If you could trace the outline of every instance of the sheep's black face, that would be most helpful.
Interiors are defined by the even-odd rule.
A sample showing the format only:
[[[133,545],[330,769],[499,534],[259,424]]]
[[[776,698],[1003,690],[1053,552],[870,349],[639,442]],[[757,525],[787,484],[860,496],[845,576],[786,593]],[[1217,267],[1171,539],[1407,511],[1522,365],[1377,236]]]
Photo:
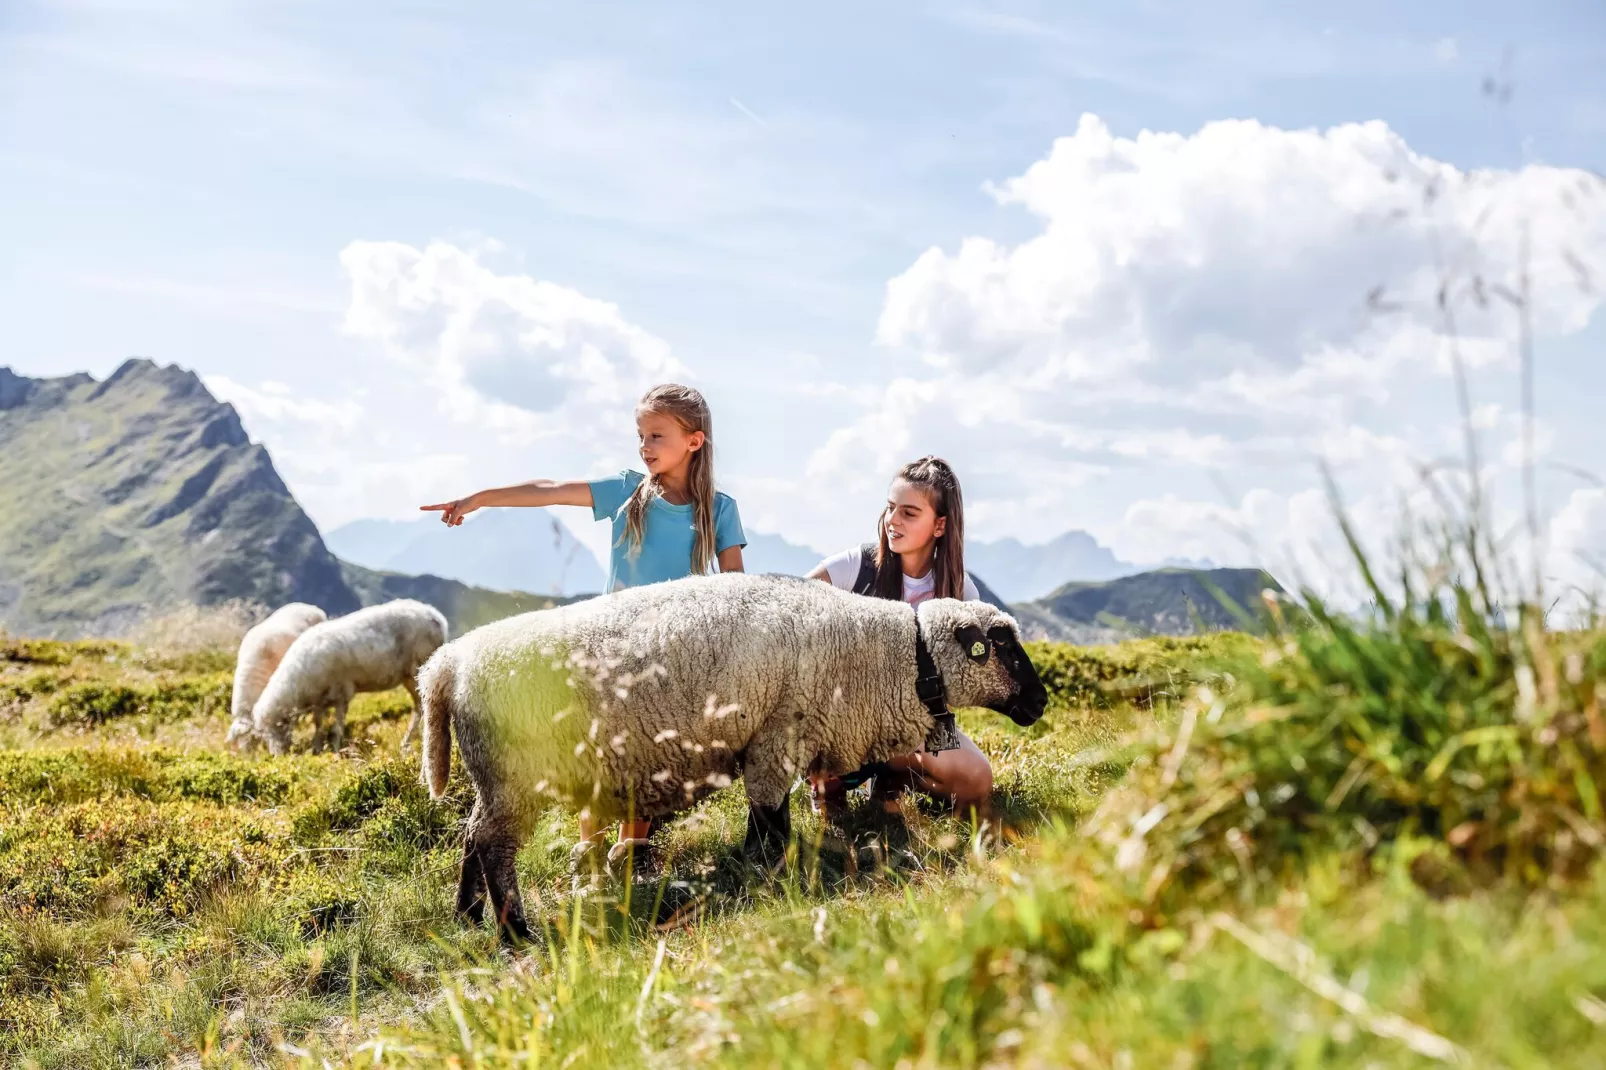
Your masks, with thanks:
[[[992,624],[984,630],[980,624],[967,622],[954,629],[954,637],[967,663],[964,675],[979,674],[987,680],[980,690],[980,705],[1006,715],[1023,727],[1033,725],[1042,715],[1047,705],[1047,691],[1024,649],[1014,628],[1001,621]]]

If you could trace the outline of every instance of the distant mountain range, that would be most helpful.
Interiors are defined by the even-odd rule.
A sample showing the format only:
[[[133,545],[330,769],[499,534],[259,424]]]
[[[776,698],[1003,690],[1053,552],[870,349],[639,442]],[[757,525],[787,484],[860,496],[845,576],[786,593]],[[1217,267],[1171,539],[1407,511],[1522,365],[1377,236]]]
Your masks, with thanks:
[[[1159,568],[1209,569],[1214,567],[1211,562],[1182,559],[1169,559],[1157,566],[1132,564],[1121,560],[1086,532],[1072,530],[1042,544],[1025,544],[1012,537],[991,542],[966,540],[965,555],[967,568],[974,574],[984,576],[1001,597],[1012,603],[1042,598],[1066,583],[1108,580]]]
[[[324,538],[330,550],[344,560],[372,568],[407,573],[429,573],[489,588],[571,595],[601,591],[605,572],[592,553],[555,517],[543,510],[489,509],[471,515],[460,529],[447,529],[431,516],[412,520],[359,520],[329,531]],[[995,542],[973,541],[966,546],[967,566],[973,577],[980,577],[1001,604],[1042,598],[1068,581],[1102,581],[1143,572],[1145,568],[1121,560],[1083,531],[1070,531],[1045,544],[1030,545],[1009,537]],[[776,534],[748,531],[743,563],[747,571],[805,575],[827,555]],[[1169,559],[1162,567],[1211,568],[1211,563]]]
[[[294,600],[315,603],[334,615],[396,597],[418,597],[445,612],[455,633],[504,616],[601,590],[605,574],[595,558],[556,517],[539,510],[486,510],[452,531],[430,516],[411,521],[361,520],[321,536],[278,475],[265,448],[250,442],[234,408],[216,400],[191,371],[133,358],[102,382],[84,374],[33,380],[0,366],[0,627],[25,635],[119,634],[148,612],[241,599],[272,607]],[[1260,589],[1277,583],[1254,569],[1144,571],[1120,560],[1085,533],[1070,532],[1036,547],[1011,539],[967,545],[967,564],[986,601],[1011,606],[1031,635],[1082,642],[1105,641],[1119,636],[1236,626],[1210,588],[1257,609]],[[750,532],[744,563],[750,572],[807,573],[824,555],[773,534]]]
[[[1205,570],[1167,568],[1096,582],[1074,582],[1063,585],[1044,599],[1015,604],[1012,608],[1025,633],[1031,638],[1059,640],[1081,644],[1112,642],[1127,637],[1156,634],[1185,635],[1200,631],[1237,630],[1259,621],[1264,611],[1262,591],[1283,592],[1282,586],[1269,574],[1259,569],[1228,568]]]
[[[399,573],[432,574],[491,589],[528,591],[561,596],[602,591],[606,578],[595,557],[550,510],[541,509],[484,509],[469,515],[460,528],[446,528],[434,514],[411,520],[362,519],[339,527],[324,535],[326,546],[341,559],[366,567]]]

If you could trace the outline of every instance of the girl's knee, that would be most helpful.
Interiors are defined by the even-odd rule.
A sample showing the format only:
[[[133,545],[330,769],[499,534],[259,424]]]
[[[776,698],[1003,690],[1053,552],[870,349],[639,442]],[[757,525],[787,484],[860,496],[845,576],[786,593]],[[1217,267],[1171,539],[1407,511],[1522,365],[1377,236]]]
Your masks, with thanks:
[[[990,796],[993,786],[993,772],[989,763],[984,756],[978,754],[973,756],[967,755],[970,760],[964,762],[960,770],[956,771],[954,790],[956,804],[962,806],[984,803]]]

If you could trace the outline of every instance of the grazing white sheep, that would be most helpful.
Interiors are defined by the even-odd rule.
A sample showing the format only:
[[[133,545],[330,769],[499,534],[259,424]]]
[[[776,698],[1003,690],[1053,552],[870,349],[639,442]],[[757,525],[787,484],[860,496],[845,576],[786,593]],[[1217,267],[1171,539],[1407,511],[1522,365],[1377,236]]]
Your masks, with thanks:
[[[412,698],[413,711],[401,744],[405,747],[418,724],[419,704],[416,676],[419,666],[446,641],[447,623],[443,615],[431,606],[412,600],[395,600],[315,625],[294,641],[255,706],[253,715],[255,735],[265,740],[274,755],[288,751],[292,724],[300,711],[313,710],[317,727],[315,747],[322,741],[324,708],[335,709],[330,742],[337,751],[343,745],[345,712],[353,695],[405,686]]]
[[[1047,694],[1024,650],[1013,618],[986,603],[934,599],[914,610],[902,602],[864,598],[804,579],[736,573],[661,583],[486,625],[442,647],[419,672],[424,712],[424,775],[433,795],[444,793],[454,732],[477,797],[468,823],[457,906],[461,914],[479,921],[487,889],[504,938],[527,938],[528,931],[514,873],[513,857],[546,797],[584,807],[596,822],[667,816],[743,776],[750,806],[746,850],[773,859],[782,856],[789,833],[788,797],[797,775],[811,771],[842,773],[919,748],[952,730],[946,704],[989,707],[1027,726],[1042,714]]]
[[[246,632],[239,647],[231,697],[231,723],[226,739],[227,744],[237,745],[249,737],[254,729],[253,710],[259,697],[290,646],[307,629],[326,620],[326,613],[315,605],[293,602],[283,606]]]

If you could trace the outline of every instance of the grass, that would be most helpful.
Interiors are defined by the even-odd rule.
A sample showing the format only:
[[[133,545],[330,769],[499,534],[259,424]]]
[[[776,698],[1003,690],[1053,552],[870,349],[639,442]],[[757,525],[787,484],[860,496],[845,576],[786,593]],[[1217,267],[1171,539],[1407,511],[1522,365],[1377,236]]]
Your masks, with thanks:
[[[571,896],[565,872],[573,818],[550,812],[518,860],[540,941],[514,956],[451,917],[460,824],[470,799],[460,776],[439,803],[418,787],[416,758],[394,755],[407,710],[403,693],[364,697],[352,708],[346,754],[243,757],[224,752],[228,666],[215,649],[6,640],[0,660],[0,1063],[42,1067],[188,1065],[521,1066],[1415,1066],[1450,1060],[1477,1066],[1599,1066],[1606,1054],[1606,875],[1595,862],[1602,831],[1595,707],[1606,659],[1596,634],[1478,628],[1476,613],[1442,613],[1421,600],[1362,621],[1327,613],[1263,640],[1235,634],[1135,641],[1108,648],[1032,647],[1054,700],[1048,717],[1025,732],[978,710],[960,716],[994,762],[1006,843],[988,842],[965,821],[917,807],[909,816],[908,852],[884,868],[816,850],[820,829],[797,797],[797,863],[781,879],[758,879],[736,864],[745,811],[738,787],[659,831],[673,882]],[[886,831],[862,804],[854,822]]]

